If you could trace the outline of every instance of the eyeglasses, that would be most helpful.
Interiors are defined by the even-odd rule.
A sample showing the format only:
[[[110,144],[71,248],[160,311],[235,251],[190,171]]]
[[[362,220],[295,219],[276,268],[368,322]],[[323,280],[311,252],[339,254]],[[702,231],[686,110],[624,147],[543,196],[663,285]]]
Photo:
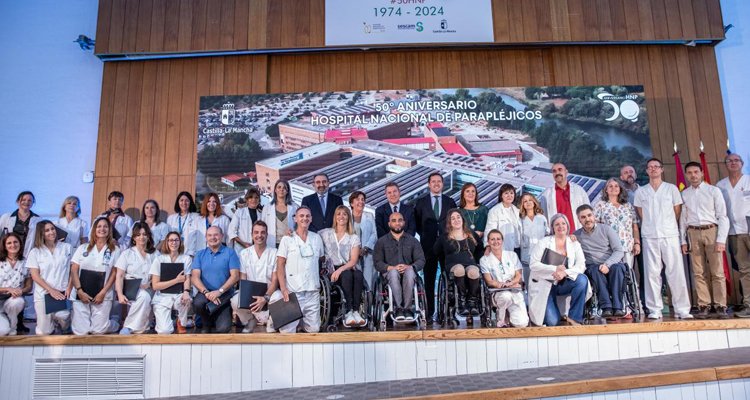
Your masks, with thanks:
[[[739,159],[728,159],[724,162],[728,164],[731,163],[740,163],[743,161]]]
[[[662,168],[662,166],[649,166],[645,169],[650,170],[657,170]]]

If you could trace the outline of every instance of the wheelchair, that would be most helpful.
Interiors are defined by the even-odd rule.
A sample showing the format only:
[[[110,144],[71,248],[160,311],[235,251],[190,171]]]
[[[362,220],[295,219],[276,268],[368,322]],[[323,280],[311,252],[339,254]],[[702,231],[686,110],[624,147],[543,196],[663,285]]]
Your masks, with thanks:
[[[438,282],[438,287],[436,291],[437,303],[437,322],[445,328],[456,328],[459,324],[457,313],[459,306],[459,296],[458,289],[455,283],[453,274],[449,272],[441,271]],[[474,321],[474,316],[480,317],[480,324],[486,327],[489,322],[491,311],[487,304],[488,297],[485,292],[486,285],[481,274],[479,279],[482,285],[479,292],[479,296],[477,304],[479,311],[478,315],[466,315],[466,321],[467,325],[473,325]]]
[[[362,296],[358,312],[366,322],[363,326],[354,326],[350,327],[343,324],[344,319],[346,315],[346,300],[343,289],[336,283],[331,281],[329,276],[325,273],[321,273],[320,278],[320,297],[321,331],[334,332],[338,331],[340,323],[343,327],[355,329],[368,327],[371,318],[370,313],[372,294],[365,280],[363,284]]]
[[[386,331],[388,325],[394,326],[397,324],[416,324],[418,330],[425,330],[427,326],[427,304],[426,293],[423,280],[419,274],[416,275],[413,293],[415,312],[416,318],[408,318],[402,321],[397,321],[394,316],[393,295],[387,279],[381,274],[378,274],[375,283],[370,312],[370,323],[369,327],[371,331]]]
[[[623,285],[622,301],[627,315],[632,316],[633,322],[641,322],[643,315],[643,310],[639,292],[638,281],[634,269],[624,262],[625,268],[625,273]],[[591,285],[593,294],[587,303],[584,309],[584,324],[596,324],[602,319],[602,310],[599,306],[598,302],[597,289],[593,283]]]
[[[486,283],[483,277],[481,278],[482,288],[481,287],[482,295],[483,310],[485,310],[480,317],[481,326],[487,328],[497,328],[497,323],[501,318],[505,321],[505,315],[501,316],[497,314],[497,308],[492,302],[493,293]],[[525,282],[521,281],[521,286],[520,290],[524,293],[524,297],[527,298],[527,291]]]

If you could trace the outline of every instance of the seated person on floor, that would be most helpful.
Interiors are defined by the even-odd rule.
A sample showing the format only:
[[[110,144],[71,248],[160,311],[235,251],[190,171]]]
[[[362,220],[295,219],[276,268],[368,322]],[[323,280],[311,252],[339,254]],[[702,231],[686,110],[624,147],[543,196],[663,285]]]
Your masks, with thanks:
[[[499,230],[493,229],[488,232],[487,240],[490,252],[480,259],[480,267],[486,284],[492,293],[491,300],[497,309],[497,327],[506,327],[506,313],[509,314],[509,324],[515,327],[526,327],[529,322],[522,286],[522,265],[515,251],[503,250],[503,235]]]

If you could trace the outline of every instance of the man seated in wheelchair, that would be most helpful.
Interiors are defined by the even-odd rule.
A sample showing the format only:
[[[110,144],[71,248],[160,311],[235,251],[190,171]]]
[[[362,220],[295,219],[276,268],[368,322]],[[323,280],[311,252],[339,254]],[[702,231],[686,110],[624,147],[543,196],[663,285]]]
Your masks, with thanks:
[[[497,328],[508,326],[506,322],[506,313],[509,314],[508,322],[514,327],[528,327],[529,319],[522,289],[522,265],[515,252],[503,250],[503,235],[499,230],[493,229],[488,234],[487,239],[490,251],[480,259],[480,265],[484,280],[491,294],[490,298],[493,306],[497,309]]]
[[[386,279],[391,290],[393,299],[394,318],[397,322],[415,318],[414,301],[414,287],[417,277],[417,273],[425,266],[425,256],[419,241],[408,233],[404,232],[404,218],[399,212],[390,213],[388,226],[390,231],[377,240],[374,251],[374,261],[375,269]]]
[[[623,301],[625,276],[627,268],[623,262],[624,252],[618,235],[609,225],[596,223],[592,207],[588,205],[582,205],[576,210],[577,216],[583,227],[574,233],[580,243],[585,256],[586,264],[586,273],[589,277],[597,294],[598,304],[604,318],[621,317],[626,315],[625,307]]]
[[[329,267],[331,282],[339,285],[344,293],[345,301],[345,314],[343,324],[348,327],[363,326],[367,323],[359,313],[364,283],[364,277],[359,260],[361,245],[359,237],[354,230],[351,213],[347,207],[342,205],[335,208],[333,227],[318,231],[325,247],[326,263]]]

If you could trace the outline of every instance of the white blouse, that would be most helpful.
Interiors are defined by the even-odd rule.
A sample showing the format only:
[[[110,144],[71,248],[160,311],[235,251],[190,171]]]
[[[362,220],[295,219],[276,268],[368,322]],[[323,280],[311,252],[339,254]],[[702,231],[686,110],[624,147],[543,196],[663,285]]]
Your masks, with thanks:
[[[72,253],[72,248],[70,244],[59,242],[52,253],[47,247],[36,247],[31,250],[26,261],[27,268],[32,269],[38,269],[41,277],[48,285],[62,292],[66,290],[69,283],[70,264]],[[34,288],[34,297],[35,301],[43,300],[44,296],[48,292],[39,285],[35,283]]]
[[[146,253],[146,257],[142,256],[136,247],[131,247],[121,253],[115,264],[115,267],[121,270],[125,271],[125,279],[141,279],[143,284],[147,284],[148,282],[150,268],[154,260],[158,256],[158,252],[150,254]]]
[[[68,222],[67,217],[60,217],[55,224],[55,225],[61,229],[65,230],[67,232],[67,236],[64,242],[70,244],[74,251],[81,243],[81,238],[88,238],[89,232],[89,224],[85,221],[77,217]]]

